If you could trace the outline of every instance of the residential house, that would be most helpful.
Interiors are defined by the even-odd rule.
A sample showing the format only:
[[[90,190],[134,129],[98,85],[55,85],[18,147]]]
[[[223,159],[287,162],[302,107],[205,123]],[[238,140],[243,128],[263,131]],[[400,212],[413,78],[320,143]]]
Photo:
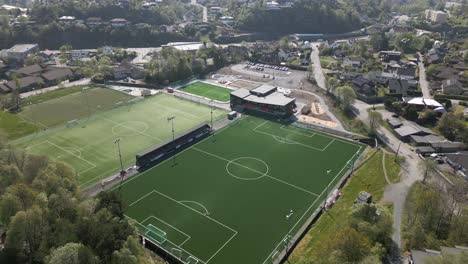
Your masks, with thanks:
[[[70,51],[70,54],[73,60],[79,60],[81,59],[90,57],[90,51],[88,50],[82,49],[84,50],[74,50]]]
[[[410,140],[410,136],[416,135],[423,136],[431,135],[435,135],[435,133],[431,130],[427,128],[421,126],[413,122],[407,121],[403,123],[403,125],[395,129],[394,128],[394,132],[400,140],[407,142]]]
[[[101,49],[101,53],[106,56],[109,56],[113,54],[113,48],[110,46],[103,46]]]
[[[230,26],[234,25],[234,21],[235,22],[233,17],[229,16],[222,16],[221,18],[220,16],[220,21],[224,24],[228,26]]]
[[[90,17],[86,19],[86,22],[85,22],[88,27],[94,28],[102,25],[103,23],[102,19],[99,17]]]
[[[121,28],[129,26],[131,23],[127,20],[123,18],[115,18],[111,20],[110,21],[110,25],[115,28]]]
[[[328,44],[329,48],[334,49],[336,49],[342,46],[350,46],[352,45],[352,41],[347,39],[345,40],[337,40],[333,42],[330,44]]]
[[[412,105],[419,109],[426,109],[424,108],[434,109],[438,108],[443,107],[443,105],[433,99],[420,97],[416,97],[411,99],[406,102],[408,105]],[[403,100],[406,101],[406,99]]]
[[[145,73],[144,69],[135,65],[131,64],[121,64],[119,65],[114,67],[113,70],[113,75],[114,79],[119,80],[121,80],[130,77],[134,79],[140,79],[144,78],[145,74]]]
[[[47,50],[42,51],[38,53],[38,56],[42,57],[43,62],[49,61],[50,60],[54,57],[54,53],[51,51],[47,49]]]
[[[342,64],[345,67],[360,68],[362,63],[364,63],[365,60],[363,58],[355,57],[345,57]]]
[[[425,17],[427,21],[439,24],[445,23],[448,17],[448,14],[442,11],[430,10],[425,10]]]
[[[370,80],[366,78],[361,75],[359,75],[352,81],[353,87],[353,88],[357,93],[367,95],[376,95],[376,88],[374,83]]]
[[[29,76],[17,79],[19,86],[17,86],[16,80],[12,80],[4,84],[12,90],[14,89],[18,89],[23,92],[23,91],[27,91],[33,88],[37,88],[42,86],[44,84],[44,80],[42,78],[34,76]]]
[[[389,91],[391,94],[395,94],[408,95],[409,86],[408,81],[409,80],[401,79],[391,79],[388,81],[388,85]]]
[[[27,66],[14,70],[10,71],[13,73],[20,74],[18,75],[24,76],[28,76],[32,75],[39,76],[43,69],[40,65],[36,64],[28,66]]]
[[[444,55],[437,49],[432,48],[432,49],[429,50],[426,56],[426,60],[428,64],[433,64],[442,62]]]
[[[210,8],[210,13],[215,15],[217,14],[221,14],[222,12],[222,8],[219,6],[213,6],[211,7]]]
[[[412,80],[416,78],[416,68],[412,67],[408,67],[404,66],[406,67],[401,67],[396,70],[396,74],[402,79]]]
[[[63,16],[59,18],[59,21],[64,24],[66,25],[70,25],[75,24],[76,20],[76,17],[72,16]]]
[[[73,72],[68,68],[56,68],[52,70],[45,73],[41,75],[44,80],[45,80],[47,84],[54,85],[73,77]]]
[[[267,1],[265,4],[265,9],[268,10],[276,10],[280,9],[280,6],[278,2],[274,1]]]
[[[26,57],[39,51],[39,45],[37,44],[19,44],[15,45],[6,51],[8,60],[11,62],[11,61],[20,62],[27,58]]]
[[[380,51],[379,54],[381,59],[385,62],[396,61],[400,61],[402,53],[398,51]]]
[[[161,25],[159,28],[160,32],[167,33],[177,32],[177,30],[175,26]]]
[[[289,57],[288,53],[281,49],[280,51],[279,49],[278,55],[278,59],[283,62],[287,61]]]
[[[443,94],[456,95],[463,95],[467,90],[463,88],[462,84],[456,79],[455,78],[451,78],[443,81],[441,86]]]

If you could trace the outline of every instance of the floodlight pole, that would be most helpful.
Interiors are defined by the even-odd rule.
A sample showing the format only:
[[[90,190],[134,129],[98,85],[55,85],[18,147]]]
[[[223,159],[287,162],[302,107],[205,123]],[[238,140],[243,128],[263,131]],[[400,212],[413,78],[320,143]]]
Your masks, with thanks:
[[[120,163],[121,168],[120,175],[119,193],[120,199],[120,209],[122,212],[122,193],[121,189],[123,181],[123,180],[125,173],[123,166],[121,151],[120,147],[120,143],[121,139],[120,138],[116,140],[115,139],[114,144],[117,144],[118,148],[118,151]]]
[[[168,123],[169,121],[171,122],[172,130],[172,142],[173,144],[175,139],[175,135],[174,124],[175,116],[171,116],[167,118]],[[174,152],[173,161],[173,165],[175,165],[175,154]]]
[[[212,100],[210,100],[210,104],[211,110],[210,108],[211,120],[211,128],[213,131],[213,105],[214,101]]]
[[[397,162],[397,160],[400,148],[401,144],[401,140],[398,146],[394,161]]]
[[[290,234],[292,230],[291,231],[292,227],[291,229],[291,223],[290,219],[291,219],[294,213],[292,209],[291,209],[289,213],[289,214],[286,215],[286,219],[288,222],[288,230],[286,238],[286,250],[285,255],[287,255],[289,250],[289,242],[290,244],[289,238]]]

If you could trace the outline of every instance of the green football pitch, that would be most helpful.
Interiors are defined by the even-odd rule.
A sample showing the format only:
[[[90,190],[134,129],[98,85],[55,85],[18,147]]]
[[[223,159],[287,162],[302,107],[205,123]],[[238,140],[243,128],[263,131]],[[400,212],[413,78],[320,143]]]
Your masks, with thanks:
[[[209,84],[201,82],[194,82],[196,83],[189,84],[189,85],[182,88],[181,87],[181,91],[205,97],[215,100],[223,102],[226,102],[230,100],[230,94],[233,90],[222,87]]]
[[[175,127],[176,133],[186,130],[204,121],[210,120],[211,116],[209,107],[177,98],[171,95],[160,94],[131,104],[122,105],[111,110],[96,112],[91,117],[79,119],[78,121],[47,129],[12,142],[15,144],[26,149],[32,153],[48,155],[52,159],[63,161],[72,166],[78,175],[78,179],[82,187],[88,186],[107,176],[117,173],[120,167],[117,145],[113,143],[119,138],[125,167],[135,165],[135,154],[171,137],[171,125],[166,118],[170,116],[175,116]],[[220,117],[226,112],[215,109],[213,113],[214,120]],[[63,120],[70,120],[75,116],[73,111],[69,117],[64,116]],[[39,105],[31,107],[42,107]]]
[[[253,263],[257,264],[272,263],[285,248],[291,236],[296,235],[305,222],[325,199],[327,195],[360,155],[364,147],[356,143],[295,126],[288,126],[248,116],[227,126],[206,139],[152,168],[129,179],[112,190],[119,191],[127,204],[125,214],[146,238],[186,263],[215,263],[222,264]]]
[[[36,104],[30,105],[23,108],[19,115],[26,120],[33,122],[44,128],[55,126],[71,120],[83,118],[95,112],[109,110],[120,103],[124,103],[136,98],[132,96],[115,90],[104,88],[95,88],[91,87],[91,88],[82,90],[82,91]]]

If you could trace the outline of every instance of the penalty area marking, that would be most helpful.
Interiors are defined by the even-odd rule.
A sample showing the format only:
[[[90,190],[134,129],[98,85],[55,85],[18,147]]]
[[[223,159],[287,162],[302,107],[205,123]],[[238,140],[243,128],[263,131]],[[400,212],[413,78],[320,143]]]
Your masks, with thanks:
[[[206,212],[202,213],[206,216],[209,216],[210,214],[209,210],[202,204],[201,203],[189,200],[182,200],[178,202],[183,203],[187,203],[191,204],[189,203],[195,204],[201,207]]]
[[[154,193],[155,193],[172,201],[196,213],[217,224],[227,229],[233,233],[233,235],[206,261],[202,261],[203,263],[207,263],[217,255],[238,233],[236,230],[228,226],[209,216],[202,213],[183,203],[167,195],[155,190],[153,190],[148,193],[144,195],[128,206],[129,207],[133,206],[134,205],[150,195]],[[142,225],[139,221],[138,224]]]
[[[144,223],[150,219],[152,218],[156,219],[156,220],[161,222],[175,230],[180,233],[186,237],[186,239],[177,246],[181,247],[184,244],[191,239],[191,236],[182,231],[168,223],[161,219],[153,215],[149,216],[140,223],[144,226]],[[162,229],[161,231],[163,231]]]

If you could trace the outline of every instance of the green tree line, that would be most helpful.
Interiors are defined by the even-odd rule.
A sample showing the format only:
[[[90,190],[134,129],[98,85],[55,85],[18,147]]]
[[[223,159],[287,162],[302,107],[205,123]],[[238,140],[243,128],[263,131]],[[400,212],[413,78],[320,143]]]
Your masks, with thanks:
[[[115,192],[104,192],[94,199],[90,199],[83,197],[78,186],[75,172],[66,164],[51,160],[45,156],[35,155],[14,148],[0,141],[0,229],[5,248],[0,251],[0,263],[47,263],[51,264],[68,263],[76,264],[83,263],[91,264],[104,263],[151,263],[149,258],[139,244],[134,228],[128,223],[123,214],[124,206]]]

